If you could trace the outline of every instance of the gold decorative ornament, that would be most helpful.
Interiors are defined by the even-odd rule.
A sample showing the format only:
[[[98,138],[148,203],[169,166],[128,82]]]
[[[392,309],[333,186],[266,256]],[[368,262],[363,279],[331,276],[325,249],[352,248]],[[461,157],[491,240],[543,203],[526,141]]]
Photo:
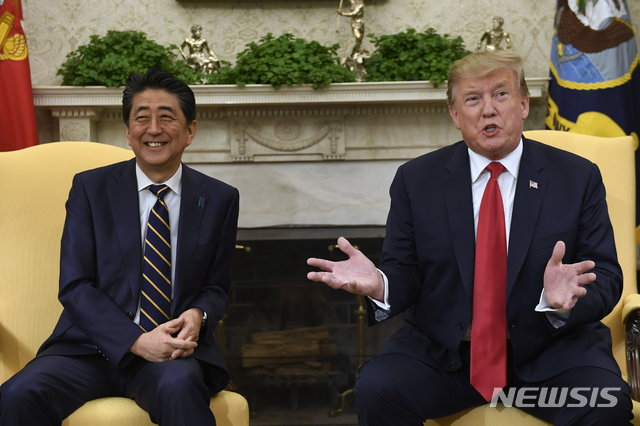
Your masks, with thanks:
[[[18,61],[26,59],[28,54],[26,40],[24,35],[16,32],[13,36],[9,36],[9,33],[13,27],[15,20],[15,16],[8,12],[5,12],[0,19],[0,61],[5,60],[9,60]]]
[[[210,48],[206,39],[201,37],[202,31],[202,27],[196,24],[191,27],[192,36],[185,39],[179,49],[188,66],[198,72],[209,74],[216,72],[220,66],[220,62],[214,53]]]
[[[493,18],[493,24],[492,28],[485,31],[477,45],[477,51],[492,51],[510,49],[512,43],[510,34],[502,29],[504,22],[502,17],[497,16]],[[503,47],[500,46],[503,41],[507,44]],[[484,49],[482,48],[484,43],[485,45]]]
[[[364,67],[364,60],[370,56],[368,51],[362,49],[362,43],[364,36],[365,29],[364,16],[365,6],[363,0],[350,0],[350,12],[343,12],[343,0],[341,0],[337,11],[338,15],[338,21],[336,31],[339,31],[339,16],[351,17],[351,26],[352,32],[355,38],[355,43],[350,55],[342,60],[342,65],[346,66],[351,71],[355,72],[357,81],[364,81],[366,76],[366,70]]]

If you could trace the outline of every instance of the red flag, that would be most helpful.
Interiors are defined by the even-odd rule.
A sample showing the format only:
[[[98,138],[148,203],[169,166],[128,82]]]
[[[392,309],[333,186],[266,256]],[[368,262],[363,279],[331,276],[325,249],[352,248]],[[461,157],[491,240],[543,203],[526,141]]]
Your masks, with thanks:
[[[23,17],[22,13],[21,0],[0,0],[0,151],[8,151],[15,150],[38,144],[38,136],[33,99],[26,40],[22,24]]]

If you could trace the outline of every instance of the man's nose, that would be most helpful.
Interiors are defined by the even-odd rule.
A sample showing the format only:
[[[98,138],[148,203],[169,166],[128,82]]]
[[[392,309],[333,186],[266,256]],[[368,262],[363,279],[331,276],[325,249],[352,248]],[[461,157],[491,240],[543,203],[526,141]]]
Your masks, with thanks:
[[[496,109],[492,100],[493,99],[490,99],[483,102],[483,104],[482,113],[483,117],[490,117],[496,114]]]
[[[149,124],[147,131],[150,134],[160,134],[162,131],[159,121],[156,117],[152,117]]]

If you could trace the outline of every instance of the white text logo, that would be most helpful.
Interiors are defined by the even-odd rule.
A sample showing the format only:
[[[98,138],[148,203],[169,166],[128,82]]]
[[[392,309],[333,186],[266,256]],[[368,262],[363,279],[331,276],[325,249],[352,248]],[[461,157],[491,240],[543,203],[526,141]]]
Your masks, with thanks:
[[[622,389],[611,387],[599,388],[579,387],[570,389],[565,387],[560,388],[550,387],[523,387],[518,389],[510,388],[506,395],[503,388],[491,401],[489,406],[494,407],[500,402],[507,407],[516,407],[520,408],[535,407],[584,407],[588,405],[590,407],[612,407],[616,405],[617,401],[617,397],[609,393],[619,391]],[[603,398],[598,403],[598,397]]]

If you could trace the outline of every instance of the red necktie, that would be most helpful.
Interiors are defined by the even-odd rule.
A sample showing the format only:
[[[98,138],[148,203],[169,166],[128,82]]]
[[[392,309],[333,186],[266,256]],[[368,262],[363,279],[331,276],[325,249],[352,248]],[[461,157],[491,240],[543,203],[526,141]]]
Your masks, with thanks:
[[[491,175],[484,192],[480,208],[477,231],[475,263],[472,324],[471,339],[471,383],[488,402],[492,399],[495,390],[499,391],[506,386],[507,329],[506,320],[506,290],[507,260],[506,237],[503,202],[497,180],[498,176],[504,171],[504,166],[496,161],[486,166]]]

